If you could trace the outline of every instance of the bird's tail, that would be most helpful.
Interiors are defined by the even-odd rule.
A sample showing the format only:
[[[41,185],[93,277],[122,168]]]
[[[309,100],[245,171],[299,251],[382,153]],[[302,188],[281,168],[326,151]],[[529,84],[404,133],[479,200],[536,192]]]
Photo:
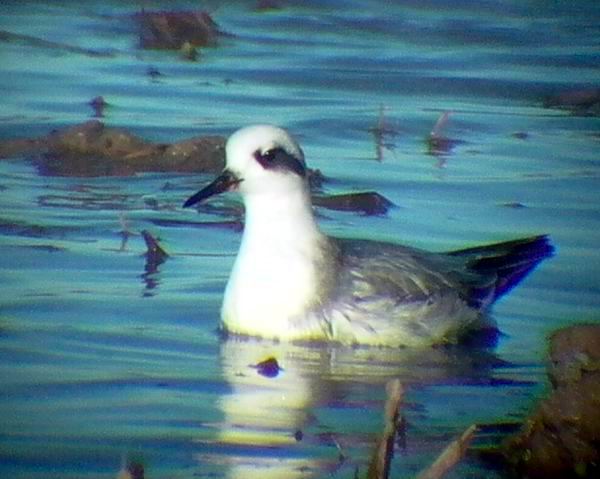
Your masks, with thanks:
[[[471,290],[471,302],[480,304],[485,303],[490,304],[509,291],[515,286],[544,259],[553,255],[554,249],[546,235],[542,235],[520,239],[448,252],[449,255],[464,258],[467,269],[487,278],[494,278],[493,284],[488,284],[486,288],[481,289],[476,286]],[[485,290],[486,298],[481,297]]]

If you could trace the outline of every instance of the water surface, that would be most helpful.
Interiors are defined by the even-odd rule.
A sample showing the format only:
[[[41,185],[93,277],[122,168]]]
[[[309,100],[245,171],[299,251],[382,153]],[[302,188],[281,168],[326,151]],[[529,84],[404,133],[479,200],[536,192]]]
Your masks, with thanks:
[[[110,105],[102,121],[155,141],[172,142],[200,134],[228,134],[240,126],[266,121],[288,127],[301,141],[309,163],[332,179],[325,187],[328,193],[375,190],[397,205],[382,217],[320,210],[322,229],[334,234],[397,241],[438,251],[540,233],[550,234],[558,252],[494,307],[494,316],[504,334],[494,351],[400,351],[222,341],[216,333],[222,292],[240,240],[240,232],[230,228],[196,228],[190,222],[224,220],[222,214],[181,210],[180,203],[210,177],[176,174],[147,174],[124,178],[42,177],[27,157],[0,160],[0,475],[26,478],[115,477],[125,456],[144,463],[148,477],[227,477],[234,478],[353,477],[357,468],[364,475],[374,440],[381,429],[386,380],[399,377],[406,386],[406,445],[397,449],[392,478],[412,477],[469,425],[520,420],[546,388],[544,362],[547,335],[556,328],[584,320],[598,321],[600,274],[597,246],[600,236],[600,119],[577,112],[544,108],[543,98],[558,92],[598,86],[600,5],[596,2],[445,2],[331,2],[280,2],[284,9],[257,13],[251,1],[207,5],[226,36],[217,47],[202,49],[198,62],[183,61],[176,53],[138,50],[131,6],[116,2],[7,2],[0,7],[0,29],[101,53],[96,55],[22,41],[0,42],[0,138],[31,137],[88,120],[93,113],[86,102],[101,94]],[[146,272],[142,229],[158,236],[171,257],[154,272]],[[452,112],[442,133],[453,141],[446,151],[430,155],[425,140],[440,114]],[[496,477],[487,465],[470,455],[449,477]],[[271,356],[278,358],[284,370],[275,378],[262,377],[253,365]],[[496,442],[498,435],[477,434],[476,447]],[[383,143],[378,150],[372,131],[384,124]],[[196,2],[171,2],[170,8],[196,8]],[[240,201],[232,195],[219,201],[227,205]],[[147,76],[149,67],[162,72],[160,78]],[[146,8],[161,8],[161,2],[145,2]]]

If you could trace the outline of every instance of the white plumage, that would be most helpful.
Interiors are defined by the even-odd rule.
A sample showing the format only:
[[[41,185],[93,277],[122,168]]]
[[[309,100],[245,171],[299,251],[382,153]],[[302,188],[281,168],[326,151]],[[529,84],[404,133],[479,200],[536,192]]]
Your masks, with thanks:
[[[226,168],[221,176],[187,200],[184,206],[190,206],[220,192],[235,189],[243,196],[246,214],[242,243],[226,288],[222,311],[223,328],[230,333],[282,340],[329,340],[343,343],[388,346],[417,346],[456,341],[466,332],[486,325],[485,312],[495,299],[509,290],[543,259],[553,253],[545,235],[446,253],[434,253],[395,244],[329,237],[320,231],[313,214],[303,152],[294,139],[283,129],[268,125],[257,125],[241,129],[229,138],[226,148]]]

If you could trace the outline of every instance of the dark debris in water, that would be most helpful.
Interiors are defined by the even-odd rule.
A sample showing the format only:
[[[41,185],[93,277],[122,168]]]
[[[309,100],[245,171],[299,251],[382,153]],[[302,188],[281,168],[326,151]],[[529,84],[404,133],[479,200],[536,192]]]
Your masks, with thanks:
[[[376,192],[362,192],[358,193],[353,193],[330,195],[313,195],[313,202],[314,205],[333,210],[344,211],[360,212],[366,215],[385,215],[394,204],[382,195]]]
[[[74,193],[70,195],[48,194],[39,196],[37,201],[39,206],[46,207],[63,207],[90,210],[122,210],[129,197],[124,194],[80,194]]]
[[[455,147],[458,145],[464,144],[464,141],[456,139],[441,137],[435,137],[429,136],[426,141],[427,147],[427,153],[430,155],[437,156],[450,155]]]
[[[31,158],[39,173],[46,176],[85,177],[114,176],[130,176],[139,172],[216,173],[222,171],[225,163],[225,138],[221,136],[204,136],[192,138],[169,144],[151,142],[135,135],[124,129],[107,126],[101,121],[94,119],[81,124],[53,131],[43,138],[0,140],[0,158],[12,157],[22,155]],[[368,215],[384,215],[394,204],[376,191],[330,195],[314,194],[313,199],[315,205],[332,210],[357,212]],[[309,183],[313,191],[320,191],[327,180],[320,170],[309,170]],[[54,206],[72,198],[64,198],[54,195],[45,195],[38,200],[45,206]],[[82,207],[96,208],[97,198],[79,198]],[[102,109],[107,104],[103,97],[96,97],[89,104]],[[122,198],[114,198],[119,204],[114,206],[119,208]],[[103,209],[108,205],[102,204]]]
[[[75,228],[64,226],[52,226],[42,225],[21,221],[17,222],[1,218],[0,219],[0,232],[2,235],[26,237],[29,238],[46,238],[55,236],[58,237],[62,237]]]
[[[544,108],[553,108],[567,110],[576,115],[589,116],[600,116],[600,88],[595,87],[584,88],[568,90],[547,96],[543,101]]]
[[[146,70],[146,75],[151,78],[150,79],[155,81],[164,76],[164,74],[157,68],[153,66],[149,66]]]
[[[375,147],[375,157],[377,161],[383,161],[384,157],[384,150],[394,151],[395,145],[392,139],[397,133],[396,129],[391,126],[385,115],[385,109],[384,105],[381,105],[379,111],[378,119],[375,125],[368,130],[373,136]]]
[[[506,442],[502,450],[505,460],[515,477],[528,477],[532,479],[585,478],[600,477],[600,381],[600,324],[582,324],[562,329],[553,334],[550,340],[550,364],[548,373],[552,386],[551,395],[540,403],[524,424],[522,430]]]
[[[104,117],[104,111],[108,104],[102,96],[97,96],[88,102],[89,106],[93,109],[93,117],[100,118]]]
[[[505,202],[498,205],[506,208],[519,209],[520,209],[528,207],[524,204],[520,202],[514,201],[510,202]]]
[[[53,245],[46,244],[43,244],[39,245],[26,245],[21,247],[23,247],[35,250],[40,251],[51,253],[63,252],[66,251],[66,248]]]
[[[224,165],[224,151],[225,139],[220,136],[206,136],[193,138],[170,144],[153,143],[120,128],[109,127],[99,120],[91,120],[84,123],[54,131],[44,137],[32,139],[17,139],[0,141],[0,158],[23,155],[31,157],[39,172],[45,176],[89,177],[102,176],[128,176],[142,172],[188,172],[193,173],[220,172]]]
[[[209,13],[205,11],[163,11],[151,12],[143,10],[134,15],[134,20],[138,23],[140,47],[146,49],[159,49],[182,50],[185,46],[194,47],[216,46],[218,38],[221,32]]]
[[[149,272],[151,271],[149,270],[156,271],[158,266],[164,262],[169,256],[166,252],[162,247],[159,242],[151,233],[146,230],[142,230],[141,233],[143,239],[144,239],[147,249],[145,254],[147,262],[146,270]]]
[[[64,252],[68,250],[64,247],[58,246],[50,244],[16,244],[14,245],[4,245],[4,247],[8,247],[12,248],[39,251],[49,253],[55,253]]]
[[[159,266],[165,262],[169,257],[169,256],[159,243],[159,241],[150,233],[146,230],[142,230],[141,234],[145,242],[147,249],[145,255],[146,261],[144,267],[144,272],[141,277],[145,284],[146,290],[143,296],[151,296],[150,292],[158,286],[159,282],[155,276],[159,270]]]
[[[447,137],[443,132],[447,125],[448,124],[451,112],[447,111],[440,115],[431,131],[425,140],[427,147],[427,154],[435,156],[443,156],[450,155],[456,146],[464,143],[464,141]],[[439,165],[444,167],[444,164]]]
[[[259,375],[269,378],[277,377],[282,369],[275,357],[270,357],[252,366],[257,369]]]
[[[516,139],[523,140],[523,141],[529,139],[529,133],[521,131],[517,132],[514,132],[511,136]]]

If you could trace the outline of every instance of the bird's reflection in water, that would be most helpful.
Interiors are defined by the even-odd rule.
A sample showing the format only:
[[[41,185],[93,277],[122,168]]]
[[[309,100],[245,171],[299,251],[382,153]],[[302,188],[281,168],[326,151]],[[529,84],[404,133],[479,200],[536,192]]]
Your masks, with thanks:
[[[378,432],[385,394],[385,383],[396,377],[409,389],[431,384],[448,383],[489,383],[492,371],[500,361],[488,351],[457,348],[430,348],[425,350],[382,348],[355,348],[333,345],[304,345],[235,338],[223,340],[220,351],[222,372],[231,390],[219,398],[218,406],[223,414],[223,421],[219,423],[216,442],[210,445],[210,453],[199,455],[198,460],[203,463],[226,465],[228,479],[304,478],[321,476],[346,466],[351,477],[357,465],[365,472],[371,446]],[[330,409],[344,410],[359,407],[360,417],[356,417],[354,432],[344,431],[345,425],[332,423]],[[349,456],[339,450],[340,444],[354,448]],[[360,424],[360,441],[355,441],[356,424]],[[268,374],[260,365],[269,362]],[[331,454],[324,454],[325,446],[330,446]],[[370,398],[362,403],[356,398]],[[357,442],[361,450],[356,453]],[[344,455],[348,460],[342,465]]]

